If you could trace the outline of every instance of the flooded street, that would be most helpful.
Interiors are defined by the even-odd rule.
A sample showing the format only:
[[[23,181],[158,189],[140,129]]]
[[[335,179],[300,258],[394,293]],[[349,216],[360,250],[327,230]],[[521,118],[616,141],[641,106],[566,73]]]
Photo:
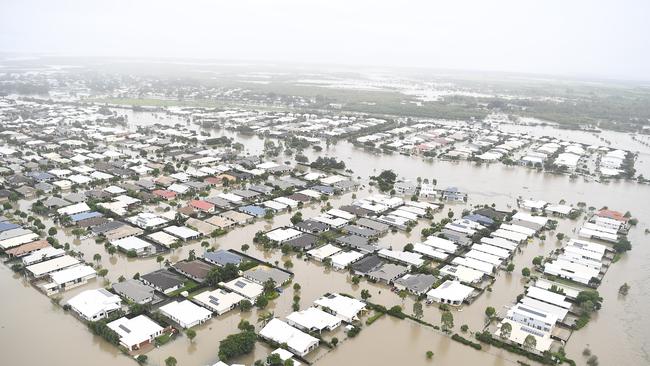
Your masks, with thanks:
[[[451,204],[433,217],[435,222],[446,216],[447,208],[452,208],[458,218],[463,210],[477,204],[496,204],[497,209],[513,209],[518,197],[540,199],[555,203],[563,199],[574,206],[581,201],[598,209],[604,206],[624,212],[629,210],[640,223],[628,233],[634,249],[610,267],[598,291],[604,299],[602,309],[584,329],[574,332],[566,348],[568,356],[581,365],[585,364],[582,350],[588,346],[599,358],[601,365],[650,365],[650,318],[648,308],[650,301],[650,236],[643,233],[650,223],[650,186],[620,181],[603,184],[538,172],[518,166],[509,167],[499,164],[477,166],[469,162],[426,161],[421,158],[398,155],[374,155],[341,141],[324,149],[320,154],[309,149],[304,152],[311,161],[324,154],[339,158],[367,185],[369,177],[390,168],[400,177],[414,180],[418,177],[437,179],[438,188],[455,186],[470,195],[467,204]],[[67,314],[5,266],[0,266],[0,285],[5,295],[0,323],[0,342],[4,351],[2,365],[81,365],[114,366],[136,364],[120,353],[118,349],[92,334],[80,321]],[[495,348],[485,347],[483,351],[476,351],[430,329],[413,323],[384,316],[372,325],[366,326],[356,338],[342,342],[339,347],[329,352],[321,346],[308,360],[317,359],[317,365],[426,365],[425,352],[431,350],[435,354],[432,365],[516,365],[516,355]],[[326,292],[339,292],[359,296],[362,289],[370,289],[370,301],[386,306],[401,305],[408,314],[412,313],[413,297],[402,300],[387,287],[362,281],[359,285],[353,285],[347,272],[327,269],[319,263],[297,258],[292,254],[294,283],[300,283],[301,308],[306,308]],[[516,269],[511,275],[500,270],[491,292],[484,292],[473,304],[453,312],[456,332],[465,323],[471,331],[481,331],[485,321],[484,309],[489,305],[500,311],[525,290],[520,269],[530,265],[535,256],[547,254],[560,246],[552,234],[543,243],[538,239],[524,246],[514,259]],[[210,365],[216,362],[219,341],[236,331],[241,317],[257,324],[258,311],[246,313],[232,312],[215,318],[196,328],[197,335],[193,342],[181,337],[147,354],[150,364],[161,365],[167,356],[174,356],[180,365]],[[60,230],[57,236],[61,243],[69,242],[74,250],[81,251],[88,262],[97,253],[101,254],[101,265],[109,271],[107,279],[115,283],[121,275],[130,279],[135,273],[146,273],[160,267],[155,258],[127,258],[124,254],[109,255],[101,244],[96,244],[93,238],[79,240]],[[239,227],[220,237],[206,240],[217,249],[240,249],[243,244],[250,244],[247,254],[271,262],[283,263],[287,258],[279,250],[267,251],[251,242],[257,231],[289,224],[292,213],[282,213],[270,221],[260,220],[243,228]],[[402,249],[407,243],[420,241],[420,230],[430,222],[421,219],[411,233],[391,233],[380,239],[380,246]],[[283,318],[291,312],[293,290],[289,287],[264,310]],[[198,241],[164,255],[173,262],[185,258],[193,248],[198,256],[203,250]],[[258,341],[253,355],[235,361],[248,364],[266,356],[271,349]],[[263,140],[255,136],[237,138],[254,155],[262,150]],[[128,112],[130,123],[135,125],[163,121],[145,113]],[[423,321],[440,324],[440,312],[436,305],[425,306]],[[83,290],[104,286],[104,279],[98,278],[89,284],[63,294],[63,302]],[[572,230],[583,221],[559,220],[557,231],[573,236]],[[333,207],[353,202],[352,194],[348,193],[329,201]],[[311,204],[301,210],[304,217],[316,216],[322,206]],[[627,297],[619,297],[618,290],[625,281],[632,287]],[[359,198],[372,194],[367,186],[356,193]],[[232,132],[219,130],[214,135],[234,136]],[[618,139],[612,146],[628,142]],[[183,120],[166,120],[172,124]]]

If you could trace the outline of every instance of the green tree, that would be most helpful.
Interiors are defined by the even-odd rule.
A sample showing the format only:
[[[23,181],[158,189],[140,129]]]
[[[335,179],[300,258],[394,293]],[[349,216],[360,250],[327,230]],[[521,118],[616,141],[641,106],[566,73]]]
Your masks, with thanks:
[[[164,261],[164,257],[162,255],[158,255],[156,258],[157,263],[159,264],[162,269],[162,264]]]
[[[166,366],[175,366],[177,365],[177,361],[173,356],[170,356],[164,360]]]
[[[526,267],[524,267],[521,272],[524,277],[529,277],[531,273],[530,269]]]
[[[100,262],[102,257],[101,258],[101,254],[97,253],[93,255],[93,260],[98,263]]]
[[[187,329],[185,332],[186,336],[188,337],[191,342],[193,342],[193,340],[196,336],[197,335],[195,330],[191,329]]]
[[[450,330],[454,327],[454,319],[452,313],[449,311],[443,311],[441,315],[441,320],[442,330],[446,332]]]
[[[55,236],[57,233],[58,232],[56,228],[54,227],[50,227],[48,231],[48,235],[51,236]]]
[[[495,316],[496,312],[495,308],[491,306],[488,306],[485,310],[485,315],[490,319],[491,319]]]
[[[421,319],[423,316],[423,306],[421,302],[419,301],[413,303],[413,311],[414,315],[417,319]]]
[[[227,361],[233,358],[250,353],[253,349],[257,338],[257,336],[254,332],[244,331],[239,333],[230,335],[221,341],[220,340],[218,355],[221,361]]]
[[[426,358],[429,360],[433,358],[434,354],[434,352],[433,352],[429,350],[429,351],[426,352]]]
[[[290,218],[291,223],[295,225],[303,221],[303,219],[302,212],[298,211]]]
[[[368,290],[366,289],[362,289],[361,292],[361,297],[364,301],[368,299],[372,296]]]
[[[241,311],[249,311],[251,310],[253,305],[252,304],[249,300],[244,299],[239,302],[239,307]]]
[[[524,339],[523,346],[528,349],[533,349],[536,347],[537,343],[536,339],[533,335],[529,335]]]
[[[265,295],[262,295],[258,296],[255,302],[256,307],[257,307],[260,309],[265,309],[268,304],[268,300]]]

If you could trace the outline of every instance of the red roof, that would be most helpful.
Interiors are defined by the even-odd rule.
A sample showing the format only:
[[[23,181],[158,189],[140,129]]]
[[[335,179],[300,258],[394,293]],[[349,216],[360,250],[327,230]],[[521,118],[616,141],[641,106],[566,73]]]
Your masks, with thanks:
[[[165,198],[169,199],[170,198],[175,198],[176,196],[176,192],[171,191],[167,190],[154,190],[152,193],[155,195]]]
[[[619,221],[626,222],[629,220],[623,214],[617,211],[605,209],[604,209],[597,212],[596,215],[600,217],[608,218],[613,219]]]
[[[222,179],[218,177],[208,177],[204,179],[204,182],[210,184],[217,185],[221,183]]]
[[[192,200],[191,202],[190,200],[190,205],[200,210],[207,211],[214,209],[215,206],[213,204],[206,201],[200,200]]]

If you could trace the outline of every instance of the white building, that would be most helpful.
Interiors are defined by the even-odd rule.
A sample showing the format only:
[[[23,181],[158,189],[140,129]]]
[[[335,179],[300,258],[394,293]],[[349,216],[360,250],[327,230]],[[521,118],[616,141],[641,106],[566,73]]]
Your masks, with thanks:
[[[240,302],[246,298],[234,292],[228,292],[221,289],[217,289],[212,291],[206,291],[194,296],[194,301],[198,302],[203,306],[219,315],[221,315],[235,308]]]
[[[439,303],[452,305],[454,306],[458,306],[462,305],[463,301],[471,295],[474,290],[473,288],[462,284],[457,281],[450,281],[448,280],[436,288],[430,290],[427,294],[428,299]]]
[[[167,316],[185,329],[204,323],[212,317],[212,312],[202,307],[195,304],[188,300],[183,300],[185,301],[172,302],[160,308],[161,313]]]
[[[327,308],[334,315],[349,323],[359,319],[358,317],[361,312],[365,311],[366,307],[365,303],[356,299],[338,294],[337,293],[326,295],[316,300],[314,304],[322,308],[322,309]]]
[[[314,307],[311,307],[304,310],[294,312],[287,316],[287,322],[291,325],[303,330],[308,331],[321,332],[325,330],[331,331],[337,328],[341,324],[342,320],[339,318],[326,312]]]
[[[164,329],[145,315],[140,315],[131,319],[123,317],[107,324],[107,326],[118,334],[120,339],[120,344],[131,351],[139,349],[144,345],[148,344],[154,341],[155,338],[160,336],[164,333]]]
[[[306,355],[318,347],[319,343],[318,339],[291,326],[280,319],[274,318],[259,332],[260,336],[280,344],[286,344],[288,349],[295,354],[302,357]]]
[[[121,300],[119,296],[113,294],[102,288],[98,289],[86,290],[70,299],[67,303],[73,311],[87,321],[96,321],[107,317],[112,312],[121,308]]]
[[[257,297],[261,295],[263,291],[263,286],[247,279],[243,277],[238,278],[227,282],[223,282],[219,283],[219,285],[242,296],[251,301],[255,301]]]

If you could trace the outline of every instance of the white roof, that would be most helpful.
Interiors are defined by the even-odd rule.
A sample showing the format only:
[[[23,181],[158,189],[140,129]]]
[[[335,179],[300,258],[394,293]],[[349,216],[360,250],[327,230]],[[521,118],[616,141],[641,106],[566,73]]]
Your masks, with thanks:
[[[57,212],[61,215],[72,215],[80,213],[89,211],[91,210],[89,206],[84,202],[80,202],[82,203],[79,203],[64,207],[57,210]]]
[[[234,305],[245,299],[244,297],[234,292],[228,292],[221,289],[217,289],[212,291],[206,291],[194,296],[194,300],[200,302],[205,307],[220,314],[230,309]]]
[[[420,243],[415,243],[413,246],[413,251],[422,254],[431,258],[442,260],[446,259],[450,255],[446,253],[436,249],[434,247]]]
[[[504,249],[510,251],[512,251],[517,248],[517,243],[511,241],[503,238],[499,238],[483,237],[480,242],[486,244],[490,245]]]
[[[297,207],[297,206],[299,202],[295,200],[285,197],[278,197],[273,200],[274,201],[283,204],[287,205],[293,208],[293,207]]]
[[[136,237],[127,237],[119,240],[112,241],[112,245],[113,244],[121,248],[125,251],[133,250],[138,251],[142,250],[151,246],[152,244],[141,239]]]
[[[96,271],[92,267],[88,265],[80,265],[61,270],[53,273],[50,276],[54,284],[60,285],[90,276],[94,277],[96,275]]]
[[[492,233],[491,235],[496,237],[500,237],[518,243],[527,240],[528,236],[527,235],[512,231],[503,229],[500,228],[493,232]]]
[[[342,249],[338,247],[331,244],[327,244],[325,245],[308,251],[307,254],[317,259],[322,260],[328,257],[341,251]]]
[[[185,240],[190,238],[199,236],[201,235],[199,232],[184,226],[169,226],[163,229],[163,230],[168,233],[183,239]]]
[[[461,282],[472,283],[477,282],[481,280],[485,274],[484,272],[460,265],[445,265],[440,271],[440,273],[451,276],[456,279],[460,280]]]
[[[225,283],[221,281],[220,285],[249,299],[256,299],[263,291],[263,286],[247,279],[243,277],[240,277]]]
[[[480,251],[491,255],[496,256],[501,259],[504,259],[509,257],[511,252],[505,249],[500,248],[492,245],[486,244],[475,244],[471,246],[472,250],[475,250]]]
[[[34,275],[34,276],[39,277],[45,274],[75,265],[81,262],[77,259],[68,255],[64,255],[47,261],[42,262],[26,267],[26,270]]]
[[[121,306],[121,300],[119,296],[113,294],[102,288],[98,289],[87,290],[82,292],[68,300],[67,304],[88,319],[93,319],[101,313],[107,313],[111,311],[119,309]]]
[[[460,282],[448,280],[436,288],[432,289],[427,292],[427,296],[438,300],[443,299],[448,300],[454,302],[461,302],[467,298],[474,290],[473,288],[462,284]]]
[[[471,258],[456,257],[451,262],[455,264],[460,265],[474,269],[483,272],[487,274],[491,274],[495,267],[491,264]]]
[[[517,212],[514,216],[513,214],[513,219],[530,222],[533,223],[543,226],[545,226],[548,220],[547,218],[539,216],[534,216],[527,213],[521,212]]]
[[[65,254],[65,250],[60,248],[56,248],[49,246],[44,248],[37,250],[26,256],[22,259],[23,265],[29,265],[36,262],[49,258],[60,256]]]
[[[331,256],[332,263],[334,267],[339,268],[344,268],[351,263],[355,262],[360,259],[365,255],[361,253],[356,251],[349,251],[347,252],[340,252]]]
[[[292,350],[296,351],[298,354],[303,355],[307,353],[310,349],[319,343],[319,340],[297,329],[292,327],[280,319],[274,318],[260,331],[260,335],[265,338],[270,339],[280,344],[285,343]]]
[[[529,237],[533,236],[536,232],[537,231],[523,226],[504,223],[500,225],[500,229],[508,230],[526,235]]]
[[[533,308],[539,309],[548,313],[552,313],[556,316],[558,320],[562,321],[566,316],[568,312],[568,309],[550,304],[533,298],[532,297],[524,296],[520,302],[520,303],[524,304]]]
[[[562,307],[566,309],[570,309],[572,304],[565,300],[567,296],[546,290],[536,287],[529,287],[527,290],[526,295],[539,300],[553,305]]]
[[[159,231],[148,235],[146,236],[155,242],[163,245],[168,247],[175,243],[177,239],[177,238],[171,235],[166,233],[163,231]]]
[[[357,316],[360,311],[364,310],[366,305],[362,301],[335,293],[330,295],[321,297],[314,302],[317,305],[321,307],[325,307],[329,309],[337,316],[348,322],[357,319]]]
[[[465,257],[469,259],[470,258],[478,260],[483,262],[488,263],[496,267],[497,267],[501,264],[503,260],[497,256],[489,254],[485,252],[477,250],[472,248],[470,251],[465,254]]]
[[[566,205],[550,205],[545,208],[545,210],[562,214],[568,214],[572,211],[573,207]]]
[[[304,310],[291,313],[286,317],[289,322],[300,326],[307,329],[315,329],[319,330],[328,329],[332,330],[341,323],[341,319],[326,312],[314,307],[311,307]]]
[[[429,236],[423,244],[439,249],[447,253],[451,254],[455,253],[458,249],[458,247],[453,241],[442,238],[435,236]]]
[[[339,217],[347,220],[351,220],[355,218],[355,215],[352,214],[346,211],[345,211],[338,209],[331,209],[326,213],[329,214],[329,215]]]
[[[174,319],[182,326],[187,327],[206,319],[211,318],[212,312],[200,306],[199,306],[188,300],[183,300],[185,301],[172,302],[164,306],[160,307],[160,311]]]
[[[378,253],[379,255],[405,263],[412,265],[419,266],[424,265],[424,260],[420,254],[410,252],[390,250],[386,249],[381,249]]]
[[[140,315],[130,319],[123,317],[107,324],[109,328],[115,331],[120,336],[120,342],[130,347],[137,345],[149,340],[162,332],[163,328],[145,315]]]
[[[21,235],[1,240],[0,241],[0,246],[4,249],[8,249],[20,245],[34,241],[39,238],[38,234],[32,232]]]
[[[303,233],[298,230],[291,228],[277,228],[265,234],[270,240],[278,242],[283,242],[292,239],[301,235]]]

